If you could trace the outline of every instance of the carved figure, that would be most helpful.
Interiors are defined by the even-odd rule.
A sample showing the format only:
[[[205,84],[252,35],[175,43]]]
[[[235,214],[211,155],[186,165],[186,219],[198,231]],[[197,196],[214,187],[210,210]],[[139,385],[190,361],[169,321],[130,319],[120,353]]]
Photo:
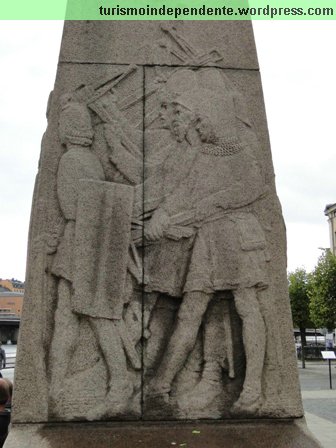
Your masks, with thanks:
[[[211,300],[216,292],[232,291],[237,312],[242,320],[244,345],[246,356],[246,374],[242,393],[234,406],[235,411],[254,412],[261,404],[261,376],[265,351],[265,329],[258,302],[258,289],[267,287],[266,262],[266,244],[263,232],[255,215],[248,208],[265,193],[261,173],[257,162],[247,143],[241,140],[238,131],[234,92],[217,79],[217,90],[202,87],[206,81],[207,74],[197,75],[189,70],[190,84],[197,87],[174,99],[174,115],[172,126],[175,137],[183,149],[191,154],[192,163],[188,175],[157,205],[145,230],[145,236],[148,241],[161,241],[157,250],[147,253],[148,290],[156,291],[183,298],[178,314],[176,325],[156,375],[149,388],[149,395],[158,395],[168,400],[174,378],[181,369],[194,346],[201,322]],[[176,226],[191,230],[187,238],[182,234],[171,243],[170,233]],[[205,366],[204,372],[220,371],[215,362]],[[145,198],[145,206],[151,202]],[[187,239],[189,247],[183,247]],[[160,269],[162,265],[170,270]]]
[[[177,95],[191,88],[189,70],[177,70],[167,81],[158,93],[160,107],[159,116],[160,126],[170,131],[173,139],[164,150],[166,155],[161,162],[157,162],[155,157],[145,161],[143,175],[139,176],[143,169],[143,162],[140,150],[134,147],[117,123],[110,123],[105,126],[105,137],[111,152],[109,156],[111,162],[131,184],[136,184],[134,188],[135,193],[133,221],[133,237],[135,245],[142,246],[143,226],[143,211],[147,217],[155,210],[162,200],[170,194],[188,174],[191,168],[195,155],[189,148],[178,142],[173,130],[173,113],[174,109],[172,99]],[[147,339],[150,316],[160,293],[167,293],[174,297],[181,297],[180,289],[176,292],[165,288],[163,271],[170,265],[169,260],[159,259],[166,254],[178,250],[179,256],[187,262],[190,239],[184,237],[182,242],[180,234],[190,237],[194,235],[193,229],[175,227],[170,229],[172,238],[165,239],[162,243],[166,249],[161,248],[159,243],[146,247],[144,257],[145,290],[147,294],[142,311],[142,294],[139,288],[142,282],[136,274],[132,276],[137,280],[133,293],[134,297],[127,309],[125,318],[129,331],[133,333],[132,316],[137,315],[137,322],[143,319],[144,333]],[[140,341],[142,334],[138,327],[137,336],[133,336],[135,345]],[[152,270],[148,270],[149,264],[155,263],[159,261]],[[158,277],[156,288],[151,287]],[[179,275],[177,269],[171,275]],[[143,310],[144,316],[140,317]]]
[[[55,314],[55,326],[51,349],[51,359],[52,373],[50,394],[57,408],[57,399],[66,378],[71,358],[74,352],[79,332],[80,317],[84,316],[89,322],[107,366],[109,381],[108,392],[105,402],[88,414],[88,418],[97,418],[112,409],[114,414],[124,411],[132,391],[131,385],[127,378],[127,367],[120,327],[121,313],[113,312],[104,303],[104,297],[100,294],[85,294],[85,289],[77,286],[85,281],[85,276],[92,279],[91,288],[101,279],[90,278],[90,271],[78,272],[83,265],[83,256],[77,256],[82,244],[79,240],[84,235],[78,235],[79,205],[81,192],[85,187],[84,181],[92,181],[91,192],[97,185],[105,188],[105,175],[100,161],[90,149],[93,137],[93,131],[90,114],[86,105],[77,101],[69,95],[63,95],[61,102],[62,109],[59,121],[59,132],[61,141],[67,150],[60,160],[57,175],[57,191],[59,203],[65,222],[65,228],[57,249],[52,268],[52,273],[59,278],[57,308]],[[99,196],[95,195],[95,202],[99,201]],[[84,208],[84,214],[90,212]],[[100,263],[96,258],[93,263]],[[82,266],[77,266],[82,261]]]

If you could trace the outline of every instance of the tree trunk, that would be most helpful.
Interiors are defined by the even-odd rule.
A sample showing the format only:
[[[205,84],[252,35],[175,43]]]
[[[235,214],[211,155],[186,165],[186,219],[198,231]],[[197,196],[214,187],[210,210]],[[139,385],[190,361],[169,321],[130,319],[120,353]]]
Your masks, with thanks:
[[[301,345],[301,355],[302,367],[304,370],[305,366],[305,355],[306,337],[306,329],[302,327],[300,327]]]

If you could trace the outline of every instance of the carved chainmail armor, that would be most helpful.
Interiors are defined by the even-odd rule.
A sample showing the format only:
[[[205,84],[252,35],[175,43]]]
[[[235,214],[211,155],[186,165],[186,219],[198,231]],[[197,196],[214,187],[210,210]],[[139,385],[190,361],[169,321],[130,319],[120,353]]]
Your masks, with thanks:
[[[207,144],[202,145],[201,150],[202,153],[211,155],[216,156],[230,156],[241,152],[244,148],[243,144],[236,138],[232,138],[230,139],[219,139],[212,144],[207,143]]]

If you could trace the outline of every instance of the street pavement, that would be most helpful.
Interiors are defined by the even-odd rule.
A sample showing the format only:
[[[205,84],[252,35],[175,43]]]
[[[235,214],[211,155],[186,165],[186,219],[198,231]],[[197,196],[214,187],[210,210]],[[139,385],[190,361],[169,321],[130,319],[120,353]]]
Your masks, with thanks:
[[[301,362],[298,362],[299,375],[305,415],[308,427],[315,437],[321,444],[323,448],[336,448],[336,363],[332,361],[331,366],[332,385],[333,389],[330,389],[329,378],[329,369],[327,361],[310,361],[306,363],[306,368],[302,370]]]

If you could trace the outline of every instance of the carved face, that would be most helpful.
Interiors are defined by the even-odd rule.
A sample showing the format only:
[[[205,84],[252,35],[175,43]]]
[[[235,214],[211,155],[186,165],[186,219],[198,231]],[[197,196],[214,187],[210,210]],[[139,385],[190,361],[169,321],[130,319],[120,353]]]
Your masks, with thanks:
[[[182,142],[186,137],[189,129],[194,120],[194,114],[189,110],[180,104],[173,104],[173,119],[172,123],[173,133],[176,138],[177,142]]]

